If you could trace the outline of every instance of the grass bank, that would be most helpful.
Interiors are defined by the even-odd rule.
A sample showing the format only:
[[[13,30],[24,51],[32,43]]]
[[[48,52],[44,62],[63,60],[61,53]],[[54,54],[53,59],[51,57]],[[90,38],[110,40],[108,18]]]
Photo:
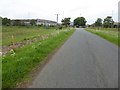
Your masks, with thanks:
[[[60,30],[60,32],[57,32],[59,33],[46,39],[38,42],[33,43],[29,45],[23,46],[25,47],[18,48],[14,51],[12,51],[6,55],[2,57],[2,87],[5,88],[12,88],[16,86],[16,84],[27,79],[28,78],[30,77],[28,76],[32,70],[33,70],[44,60],[45,60],[46,57],[53,51],[63,43],[67,38],[71,36],[74,31],[74,29],[72,29],[68,31],[64,30]]]
[[[29,39],[35,38],[36,37],[41,36],[45,34],[49,34],[49,33],[57,31],[54,29],[56,28],[49,28],[47,29],[43,27],[35,26],[3,26],[2,29],[2,33],[1,31],[2,35],[2,42],[0,42],[0,45],[4,45],[2,46],[7,45],[13,44],[11,43],[13,42],[14,43]]]
[[[117,28],[100,28],[99,30],[96,28],[87,28],[84,30],[86,30],[99,36],[117,45],[120,46],[120,43],[118,42],[120,39],[120,37],[118,35],[119,33]]]

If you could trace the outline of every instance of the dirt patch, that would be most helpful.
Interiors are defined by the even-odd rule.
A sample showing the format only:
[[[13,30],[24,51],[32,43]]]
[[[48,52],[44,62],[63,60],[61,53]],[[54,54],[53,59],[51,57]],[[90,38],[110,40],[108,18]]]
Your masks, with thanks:
[[[0,52],[1,55],[0,56],[3,55],[8,54],[6,53],[10,52],[11,49],[16,50],[14,49],[19,48],[23,46],[31,44],[38,41],[44,40],[52,36],[53,37],[58,35],[59,34],[59,30],[58,32],[54,32],[49,34],[47,34],[40,36],[37,37],[32,39],[24,39],[24,40],[20,42],[14,43],[11,44],[6,46],[2,46],[2,49],[0,49],[1,50],[3,51]]]
[[[15,50],[17,48],[23,47],[23,46],[31,44],[38,41],[44,40],[51,36],[51,34],[45,34],[47,35],[43,35],[32,39],[26,39],[20,42],[14,43],[11,44],[6,46],[2,46],[2,49],[0,49],[1,50],[3,51],[0,51],[1,52],[0,56],[3,55],[8,54],[6,53],[10,52],[11,49]],[[53,34],[52,33],[52,35],[53,35]]]

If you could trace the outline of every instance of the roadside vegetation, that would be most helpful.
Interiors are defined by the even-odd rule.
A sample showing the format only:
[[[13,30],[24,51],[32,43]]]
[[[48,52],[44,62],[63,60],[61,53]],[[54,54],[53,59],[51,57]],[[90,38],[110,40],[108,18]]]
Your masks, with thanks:
[[[43,35],[48,34],[52,32],[55,32],[56,31],[55,28],[49,28],[47,29],[43,27],[35,26],[3,26],[2,29],[2,43],[0,43],[0,45],[4,45],[2,46],[7,45],[8,45],[22,41],[34,38],[39,37]]]
[[[11,27],[3,27],[3,34],[6,36],[3,36],[5,41],[4,41],[3,45],[7,45],[11,43],[11,35],[14,35],[16,38],[15,42],[23,40],[27,37],[28,38],[32,38],[37,36],[39,35],[48,34],[50,35],[46,38],[41,39],[43,40],[37,41],[19,48],[13,49],[11,49],[11,51],[5,55],[2,56],[2,87],[5,88],[11,88],[16,87],[16,85],[23,81],[30,79],[29,75],[33,70],[37,68],[37,66],[41,64],[41,62],[45,61],[48,55],[61,45],[67,38],[71,36],[71,35],[74,31],[74,29],[66,29],[56,30],[52,28],[53,29],[45,29],[36,27],[32,28],[28,27],[13,27],[9,26]],[[6,41],[7,40],[9,41]]]
[[[68,20],[63,20],[63,25],[58,24],[56,25],[48,25],[44,23],[44,26],[43,24],[39,25],[38,26],[36,22],[33,18],[28,25],[22,22],[22,20],[15,20],[14,24],[12,19],[5,18],[0,17],[1,18],[2,18],[2,32],[1,30],[2,36],[2,42],[0,42],[0,46],[2,46],[2,52],[0,52],[2,56],[0,56],[2,64],[2,88],[13,88],[17,86],[25,81],[28,81],[33,78],[29,75],[40,66],[41,66],[41,63],[43,63],[47,60],[48,56],[63,44],[72,34],[75,31],[74,28],[70,28],[70,18],[66,19]]]
[[[2,42],[0,42],[0,46],[2,46],[2,57],[0,57],[2,61],[2,87],[5,88],[13,88],[20,84],[22,82],[28,80],[29,80],[32,78],[28,75],[34,70],[43,62],[46,60],[49,55],[50,54],[56,49],[62,45],[72,34],[75,31],[74,28],[70,28],[70,26],[75,27],[82,27],[86,30],[90,32],[98,35],[106,39],[115,44],[120,46],[120,45],[118,42],[120,38],[118,36],[118,31],[116,27],[119,25],[114,25],[114,21],[113,21],[112,17],[108,16],[103,20],[103,22],[101,18],[99,18],[91,25],[86,25],[90,28],[86,28],[85,29],[87,20],[83,17],[77,17],[72,24],[70,21],[70,17],[62,19],[62,25],[53,27],[44,27],[47,25],[37,26],[37,25],[34,20],[31,20],[30,25],[26,25],[22,26],[20,22],[20,20],[15,22],[15,26],[11,25],[11,22],[12,20],[6,18],[2,18],[3,23],[2,21],[3,26],[2,29]]]
[[[98,35],[103,38],[119,46],[120,46],[119,39],[120,41],[119,35],[118,37],[119,31],[118,33],[118,28],[98,28],[100,29],[96,28],[87,28],[84,30],[86,30],[97,35]]]
[[[111,16],[107,16],[103,21],[101,18],[99,18],[95,21],[96,22],[90,25],[87,26],[89,27],[84,30],[86,30],[97,35],[98,35],[103,38],[119,46],[120,46],[119,39],[120,41],[119,32],[118,28],[120,28],[120,23],[116,22],[114,22]]]

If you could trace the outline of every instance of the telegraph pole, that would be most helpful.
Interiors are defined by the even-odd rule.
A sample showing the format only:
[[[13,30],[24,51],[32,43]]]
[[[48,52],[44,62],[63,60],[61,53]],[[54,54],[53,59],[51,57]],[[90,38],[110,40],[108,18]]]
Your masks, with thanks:
[[[57,28],[58,28],[58,18],[60,14],[55,14],[57,17]],[[57,30],[57,29],[56,29],[56,30]]]
[[[57,24],[58,22],[58,16],[61,14],[55,14],[57,17]]]

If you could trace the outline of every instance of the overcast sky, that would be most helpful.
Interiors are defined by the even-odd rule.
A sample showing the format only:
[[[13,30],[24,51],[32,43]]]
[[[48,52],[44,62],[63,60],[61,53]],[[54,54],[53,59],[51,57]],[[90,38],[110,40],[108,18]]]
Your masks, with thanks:
[[[0,16],[5,17],[7,17],[13,19],[18,19],[22,18],[23,19],[31,18],[38,19],[36,18],[42,19],[46,19],[56,21],[56,15],[54,14],[60,14],[59,17],[59,22],[61,22],[61,19],[67,17],[71,17],[71,21],[72,21],[77,17],[82,16],[86,18],[88,24],[94,23],[97,18],[101,18],[103,19],[107,16],[113,16],[114,21],[118,21],[118,3],[120,0],[0,0]]]

